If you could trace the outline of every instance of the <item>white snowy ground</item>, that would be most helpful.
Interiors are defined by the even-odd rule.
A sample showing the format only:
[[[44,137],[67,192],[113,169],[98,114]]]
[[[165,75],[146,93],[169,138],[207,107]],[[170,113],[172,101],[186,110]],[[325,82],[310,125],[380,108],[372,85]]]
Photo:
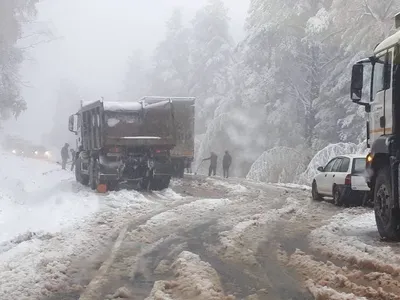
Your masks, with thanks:
[[[295,266],[306,269],[313,274],[307,282],[310,289],[315,292],[314,295],[330,295],[331,299],[400,299],[400,283],[399,279],[400,269],[400,245],[396,243],[386,243],[380,240],[376,227],[373,211],[362,208],[347,209],[331,218],[327,224],[312,231],[309,236],[310,246],[328,258],[327,262],[316,262],[313,257],[299,251],[292,256],[291,263]],[[344,298],[343,290],[347,290],[348,294]]]
[[[148,199],[136,191],[122,191],[111,194],[101,195],[75,183],[72,172],[61,170],[59,165],[37,160],[0,153],[0,299],[8,300],[37,299],[48,295],[62,287],[66,278],[66,270],[72,268],[73,258],[85,259],[89,262],[94,259],[93,253],[98,253],[117,234],[121,227],[134,218],[139,217],[163,205],[162,199],[157,201]],[[159,195],[166,194],[169,198],[174,198],[174,192],[167,190]]]
[[[216,199],[185,197],[177,194],[170,189],[147,196],[134,191],[123,191],[101,195],[75,183],[72,172],[60,170],[60,165],[29,159],[25,159],[2,153],[0,157],[0,258],[0,300],[28,300],[42,299],[56,291],[71,289],[71,271],[75,269],[81,272],[83,266],[75,264],[86,260],[89,265],[98,258],[93,255],[103,250],[107,254],[110,241],[114,239],[124,225],[143,216],[153,215],[133,232],[135,238],[147,243],[157,243],[159,233],[173,235],[177,229],[187,224],[203,223],[212,214],[222,214],[218,224],[232,229],[219,232],[219,246],[210,249],[224,259],[252,263],[256,261],[253,254],[259,245],[255,242],[275,233],[271,231],[276,223],[280,222],[282,238],[304,234],[308,239],[310,249],[299,249],[293,253],[278,252],[278,260],[298,270],[304,277],[306,285],[316,299],[400,299],[400,245],[381,242],[376,230],[373,212],[363,208],[339,209],[330,204],[313,202],[308,198],[309,191],[303,186],[285,185],[256,190],[263,184],[235,179],[226,180],[214,179],[205,179],[201,188],[208,190],[222,186],[227,196]],[[158,282],[148,299],[169,299],[166,295],[159,295],[167,288],[168,296],[175,295],[171,299],[184,299],[188,295],[181,291],[193,291],[187,287],[200,280],[213,294],[207,295],[200,285],[196,285],[194,291],[203,293],[206,299],[232,299],[221,294],[221,284],[215,271],[195,254],[183,252],[171,267],[177,277],[173,287],[164,285],[169,282]],[[78,277],[76,286],[72,286],[76,291],[81,292],[83,288]],[[315,258],[314,253],[322,254],[326,259]],[[96,272],[89,267],[87,272]]]

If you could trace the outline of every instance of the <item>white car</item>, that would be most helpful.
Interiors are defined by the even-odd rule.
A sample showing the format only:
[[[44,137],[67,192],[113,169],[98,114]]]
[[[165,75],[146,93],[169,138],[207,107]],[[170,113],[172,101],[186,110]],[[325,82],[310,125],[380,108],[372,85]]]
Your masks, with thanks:
[[[332,197],[334,201],[335,205],[352,204],[361,204],[362,202],[369,192],[369,188],[365,180],[366,164],[366,156],[360,155],[343,155],[334,158],[328,162],[325,167],[318,167],[319,174],[314,177],[312,184],[312,196],[314,200],[320,200],[325,196]]]

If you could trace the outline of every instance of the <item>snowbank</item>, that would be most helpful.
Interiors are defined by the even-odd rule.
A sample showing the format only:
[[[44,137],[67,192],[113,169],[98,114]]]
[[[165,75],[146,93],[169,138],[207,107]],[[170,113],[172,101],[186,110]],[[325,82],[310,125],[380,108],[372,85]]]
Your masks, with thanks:
[[[375,223],[374,213],[365,209],[357,208],[348,209],[332,218],[330,223],[311,232],[309,236],[312,247],[321,251],[331,257],[345,261],[351,264],[356,264],[360,267],[371,269],[392,274],[396,274],[400,272],[400,255],[394,252],[390,245],[380,242]],[[375,239],[370,237],[375,236]]]
[[[149,230],[153,230],[155,229],[152,227],[169,228],[179,227],[180,224],[187,222],[188,224],[197,221],[195,220],[204,221],[203,216],[207,214],[210,210],[214,210],[219,207],[231,203],[231,201],[227,199],[201,199],[190,203],[181,205],[174,209],[166,211],[156,215],[147,221],[144,225],[139,227],[143,230],[147,229]],[[193,212],[188,214],[187,212]]]
[[[224,187],[228,189],[230,191],[227,193],[232,194],[232,193],[236,194],[245,193],[249,190],[246,187],[241,184],[237,183],[233,183],[226,181],[219,180],[214,178],[206,178],[207,181],[215,186]]]
[[[283,147],[276,147],[264,152],[255,162],[254,162],[249,171],[246,178],[251,180],[272,183],[289,183],[294,182],[297,177],[305,168],[305,158],[303,154],[293,148]]]
[[[29,232],[38,233],[42,232],[49,233],[54,233],[71,224],[98,210],[98,199],[93,194],[81,189],[73,180],[72,173],[61,169],[59,165],[46,162],[2,153],[0,157],[0,197],[0,237],[0,245],[11,240],[19,235],[23,235]]]
[[[175,276],[175,281],[158,281],[155,283],[150,295],[145,300],[185,300],[189,299],[198,300],[232,300],[236,297],[225,295],[217,272],[209,263],[202,261],[198,255],[187,251],[183,251],[171,267]]]
[[[0,158],[0,225],[0,299],[14,300],[25,299],[42,299],[53,293],[73,288],[82,289],[76,276],[79,269],[89,273],[99,254],[123,225],[135,218],[150,212],[157,204],[136,191],[123,191],[100,195],[81,185],[75,183],[72,172],[61,169],[59,165],[37,160],[2,154]],[[82,263],[87,264],[87,268],[82,267]]]

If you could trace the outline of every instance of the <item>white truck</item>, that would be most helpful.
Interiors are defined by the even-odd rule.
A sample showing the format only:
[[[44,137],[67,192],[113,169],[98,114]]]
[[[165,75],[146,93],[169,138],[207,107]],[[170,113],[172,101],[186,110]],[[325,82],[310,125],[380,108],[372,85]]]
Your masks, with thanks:
[[[380,237],[392,240],[400,240],[400,185],[399,181],[400,167],[400,13],[395,16],[395,24],[397,32],[377,45],[372,56],[359,61],[353,66],[351,82],[351,98],[354,103],[364,106],[368,116],[367,125],[367,144],[371,152],[366,157],[367,174],[366,179],[371,190],[370,195],[374,203],[375,218]],[[364,65],[369,65],[371,80],[369,84],[370,96],[368,100],[362,100],[364,77]]]

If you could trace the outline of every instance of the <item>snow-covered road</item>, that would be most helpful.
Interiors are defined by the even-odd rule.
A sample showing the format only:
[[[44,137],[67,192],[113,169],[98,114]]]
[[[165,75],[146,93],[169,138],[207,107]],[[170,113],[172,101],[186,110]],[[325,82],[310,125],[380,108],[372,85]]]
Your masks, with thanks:
[[[267,185],[239,179],[209,179],[198,176],[172,182],[172,187],[162,192],[146,193],[125,190],[101,195],[75,183],[70,172],[60,170],[58,165],[3,155],[0,162],[10,167],[0,170],[0,300],[113,299],[182,299],[248,299],[400,299],[400,245],[381,242],[375,228],[374,217],[371,211],[363,208],[340,209],[327,202],[312,202],[307,187]]]

